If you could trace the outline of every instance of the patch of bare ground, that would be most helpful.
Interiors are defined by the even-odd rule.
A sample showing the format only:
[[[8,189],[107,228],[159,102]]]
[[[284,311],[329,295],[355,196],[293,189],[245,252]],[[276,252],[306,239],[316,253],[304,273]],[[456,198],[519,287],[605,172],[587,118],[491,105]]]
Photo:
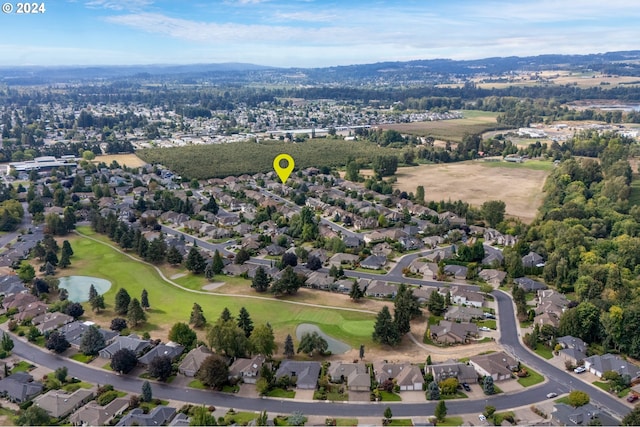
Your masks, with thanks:
[[[141,167],[147,164],[135,154],[117,154],[115,155],[102,155],[98,156],[94,159],[94,163],[104,162],[105,164],[109,165],[115,160],[118,164],[122,166],[133,167]]]
[[[217,289],[226,284],[225,282],[212,282],[207,284],[202,287],[203,290],[212,291]]]
[[[542,190],[548,171],[519,168],[485,167],[480,161],[465,162],[433,165],[423,165],[398,169],[397,175],[397,182],[394,187],[407,192],[415,192],[418,185],[424,186],[426,199],[438,201],[443,200],[462,200],[478,207],[487,200],[501,200],[506,203],[506,214],[518,217],[525,222],[529,222],[534,219],[543,198]]]

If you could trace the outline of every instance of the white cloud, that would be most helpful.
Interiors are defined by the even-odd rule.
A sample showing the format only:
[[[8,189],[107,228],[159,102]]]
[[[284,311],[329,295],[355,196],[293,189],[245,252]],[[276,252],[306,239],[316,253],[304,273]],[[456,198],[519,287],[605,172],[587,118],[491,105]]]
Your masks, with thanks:
[[[128,10],[129,11],[134,11],[145,10],[147,6],[153,5],[153,0],[90,0],[85,3],[87,7],[92,8],[101,8],[118,11]]]

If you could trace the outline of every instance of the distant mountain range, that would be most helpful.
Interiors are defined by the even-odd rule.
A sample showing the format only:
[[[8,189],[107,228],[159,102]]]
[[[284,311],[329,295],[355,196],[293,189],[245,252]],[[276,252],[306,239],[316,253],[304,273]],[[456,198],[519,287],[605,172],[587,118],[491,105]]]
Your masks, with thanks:
[[[462,77],[480,74],[499,75],[510,72],[532,72],[544,70],[591,70],[620,75],[640,75],[640,50],[581,55],[546,55],[523,57],[499,57],[471,60],[438,59],[388,62],[319,68],[277,68],[244,63],[196,64],[186,65],[80,66],[44,66],[0,67],[0,81],[10,85],[43,84],[106,80],[167,81],[178,83],[241,83],[246,82],[315,84],[381,82],[404,82],[439,83],[455,77]]]

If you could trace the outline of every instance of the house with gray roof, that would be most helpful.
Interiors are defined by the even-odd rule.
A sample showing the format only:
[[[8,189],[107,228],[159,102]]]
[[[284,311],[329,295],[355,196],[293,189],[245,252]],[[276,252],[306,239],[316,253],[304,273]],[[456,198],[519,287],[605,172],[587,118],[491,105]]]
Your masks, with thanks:
[[[587,344],[583,340],[569,335],[557,338],[557,343],[564,347],[559,352],[562,357],[566,360],[570,360],[573,364],[577,365],[587,357],[586,352]]]
[[[544,258],[540,255],[535,252],[531,251],[528,254],[522,257],[522,262],[523,266],[528,268],[539,267],[543,267],[544,265]]]
[[[101,426],[106,425],[115,417],[122,414],[129,406],[129,399],[125,398],[117,398],[105,406],[101,406],[95,402],[90,402],[80,408],[70,416],[70,422],[75,426]]]
[[[265,357],[262,355],[257,355],[252,358],[237,358],[229,368],[229,378],[232,379],[241,380],[246,383],[254,384],[256,383],[262,367],[265,361]]]
[[[367,257],[367,258],[360,262],[360,266],[363,268],[378,270],[383,268],[387,262],[387,257],[384,255],[371,255]]]
[[[473,367],[464,363],[455,361],[450,359],[445,362],[431,365],[425,365],[425,374],[429,374],[433,375],[434,381],[438,383],[449,378],[457,378],[460,383],[477,383],[478,379],[478,375]]]
[[[185,347],[173,342],[170,342],[166,344],[160,344],[158,345],[142,356],[138,358],[138,362],[144,366],[148,366],[151,362],[151,361],[157,357],[164,356],[168,356],[171,360],[175,360],[179,356],[181,355]]]
[[[422,384],[424,383],[424,379],[422,373],[418,367],[409,363],[398,364],[394,363],[376,362],[373,365],[374,373],[376,381],[380,384],[388,380],[396,380],[397,383],[402,391],[411,390],[422,390]]]
[[[51,417],[58,418],[63,418],[93,399],[94,395],[94,391],[81,388],[72,393],[68,393],[62,390],[51,390],[44,394],[34,399],[34,405],[38,406],[46,411]]]
[[[601,378],[603,374],[608,371],[614,371],[621,375],[629,375],[632,382],[640,378],[640,368],[632,363],[619,357],[619,356],[607,353],[603,355],[594,355],[584,359],[584,367],[590,372]]]
[[[0,296],[5,296],[27,292],[27,289],[17,275],[6,275],[4,276],[0,276]]]
[[[514,281],[516,284],[527,292],[536,292],[540,290],[544,290],[548,288],[545,284],[535,280],[525,277],[515,278]]]
[[[596,419],[601,423],[597,425],[611,426],[620,425],[619,421],[614,418],[609,414],[590,403],[576,408],[562,403],[554,404],[554,410],[551,414],[552,418],[551,421],[552,425],[575,426],[581,426],[591,425],[592,421]]]
[[[379,280],[372,280],[368,285],[365,291],[365,295],[374,297],[383,298],[394,298],[397,293],[397,285],[389,284],[383,281]]]
[[[476,371],[481,376],[491,376],[495,382],[512,378],[512,372],[516,371],[519,367],[519,362],[511,356],[502,351],[496,353],[474,356],[470,358],[469,363]]]
[[[328,374],[331,382],[338,383],[346,382],[348,389],[352,391],[370,391],[371,383],[370,375],[365,364],[363,363],[349,363],[333,362],[328,369]]]
[[[48,312],[35,317],[32,320],[32,324],[36,326],[39,331],[43,334],[46,332],[51,331],[58,328],[63,325],[73,322],[74,318],[64,313],[58,312]]]
[[[465,343],[469,341],[471,337],[477,336],[478,332],[477,325],[466,322],[453,322],[445,320],[441,320],[438,325],[434,325],[430,327],[431,339],[439,343],[448,344],[456,344]]]
[[[321,367],[320,363],[316,362],[310,362],[287,360],[283,360],[275,374],[276,380],[286,375],[290,378],[295,377],[297,378],[296,387],[300,389],[315,389],[317,385],[318,379],[320,373]]]
[[[108,359],[111,359],[118,350],[124,349],[128,349],[134,352],[138,357],[142,355],[145,350],[152,346],[151,345],[150,341],[141,339],[135,334],[131,334],[128,336],[117,336],[112,343],[99,352],[100,357]]]
[[[481,309],[475,307],[455,306],[450,306],[447,310],[444,315],[444,319],[453,321],[462,322],[469,322],[474,319],[478,319],[482,318],[484,313]]]
[[[33,377],[29,374],[25,372],[17,372],[0,380],[0,394],[8,400],[12,402],[19,403],[27,401],[42,392],[43,388],[43,384],[37,381],[33,381]]]
[[[94,323],[89,321],[84,322],[80,321],[76,321],[62,326],[57,330],[63,334],[72,347],[78,349],[82,341],[82,337],[84,333],[89,327],[94,325]],[[99,331],[105,339],[105,343],[108,345],[119,335],[118,332],[103,329],[99,327]]]
[[[210,351],[206,346],[202,345],[189,351],[182,361],[179,366],[178,371],[184,375],[190,377],[194,377],[200,368],[202,364],[206,358],[212,355],[211,351]]]
[[[454,277],[456,279],[462,280],[466,279],[468,270],[466,266],[457,265],[451,264],[444,266],[444,272],[446,275]]]
[[[161,405],[156,407],[150,412],[146,414],[144,412],[141,408],[135,408],[123,417],[115,426],[132,426],[136,425],[141,426],[159,426],[167,424],[174,416],[176,412],[176,408],[174,408]]]

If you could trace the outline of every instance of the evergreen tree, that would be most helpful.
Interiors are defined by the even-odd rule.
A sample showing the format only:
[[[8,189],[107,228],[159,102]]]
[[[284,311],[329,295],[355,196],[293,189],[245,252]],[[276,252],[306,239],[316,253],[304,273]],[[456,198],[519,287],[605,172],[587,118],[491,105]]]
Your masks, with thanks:
[[[400,335],[404,335],[410,331],[410,320],[421,314],[419,304],[417,298],[413,295],[413,291],[404,284],[400,284],[397,294],[394,300],[394,321],[396,324]]]
[[[384,306],[378,314],[376,320],[374,327],[374,331],[372,335],[373,341],[392,346],[396,345],[401,341],[401,337],[396,324],[392,319],[391,315],[387,306]]]
[[[245,307],[241,307],[238,318],[237,323],[240,328],[244,331],[246,337],[249,338],[254,328],[252,319],[250,317],[249,313]]]
[[[221,274],[223,270],[224,266],[224,262],[220,253],[216,248],[212,261],[212,270],[214,274]]]
[[[359,286],[356,279],[353,284],[349,293],[349,297],[354,301],[358,301],[362,298],[364,297],[364,292]]]
[[[490,376],[485,376],[483,382],[483,389],[484,393],[488,395],[492,395],[495,393],[494,382],[492,377]]]
[[[148,299],[148,293],[146,289],[143,289],[141,296],[140,304],[141,306],[145,311],[149,309],[150,307],[150,305]]]
[[[361,361],[364,357],[365,353],[365,346],[362,344],[361,343],[359,350],[359,357]]]
[[[255,289],[258,292],[263,292],[267,291],[270,285],[271,279],[267,274],[263,266],[259,266],[255,272],[254,278],[252,279],[252,283],[251,287]]]
[[[318,334],[319,333],[315,331],[311,333],[304,333],[301,338],[298,349],[297,348],[297,353],[301,352],[306,353],[311,357],[313,356],[313,352],[316,351],[321,355],[325,353],[328,347],[328,344],[326,340]]]
[[[127,321],[129,325],[134,328],[140,323],[144,322],[146,319],[146,315],[143,310],[140,303],[137,298],[133,298],[130,302],[127,312]]]
[[[69,255],[65,252],[62,253],[59,263],[58,262],[58,266],[61,268],[67,268],[71,263]]]
[[[190,316],[189,324],[190,323],[196,328],[201,328],[205,326],[206,322],[206,318],[204,317],[202,307],[198,303],[194,303]]]
[[[270,291],[276,295],[288,294],[291,295],[296,293],[306,279],[303,275],[296,273],[291,266],[287,266],[282,273],[281,278],[275,282],[271,287]]]
[[[120,288],[117,293],[115,297],[115,304],[114,309],[117,314],[122,315],[126,314],[128,310],[129,305],[131,301],[131,299],[128,293],[125,288]]]
[[[436,418],[439,422],[443,422],[445,419],[447,414],[447,410],[446,405],[444,400],[440,400],[436,406],[434,416],[435,414]]]
[[[106,346],[106,343],[103,335],[95,325],[91,325],[82,335],[82,340],[80,346],[80,351],[84,354],[90,356],[94,356],[98,354],[98,352]]]
[[[219,318],[221,320],[226,322],[227,321],[233,320],[230,310],[226,307],[225,306]]]
[[[234,261],[237,264],[243,264],[250,259],[250,255],[247,250],[244,249],[244,248],[240,248],[236,254]]]
[[[295,352],[293,340],[290,334],[288,334],[285,340],[284,347],[284,355],[289,359],[290,359],[294,356]]]
[[[205,268],[204,273],[206,279],[210,280],[214,278],[215,274],[213,270],[212,263],[207,263],[207,264]]]
[[[94,312],[100,312],[100,310],[102,310],[106,308],[104,297],[103,295],[98,295],[96,296],[90,300],[90,304]]]
[[[429,309],[430,313],[436,316],[440,316],[446,309],[445,304],[445,300],[443,296],[437,291],[433,290],[430,295],[429,299],[427,303],[427,308]]]
[[[144,402],[151,402],[152,398],[152,390],[151,385],[146,379],[143,383],[141,391],[141,400]]]
[[[167,247],[166,243],[162,234],[160,236],[153,239],[149,245],[146,259],[151,262],[155,264],[161,263],[165,260],[167,252]]]
[[[179,250],[178,250],[176,246],[172,245],[169,249],[167,253],[167,261],[172,265],[177,265],[182,263],[183,259],[183,257]]]
[[[427,390],[427,396],[426,396],[428,400],[439,400],[440,398],[440,392],[438,384],[434,381],[433,381],[429,383]]]
[[[90,301],[97,296],[98,296],[98,293],[94,285],[92,284],[91,283],[89,290],[89,301]]]
[[[192,247],[189,252],[187,258],[185,265],[188,270],[195,274],[199,274],[203,273],[206,267],[206,262],[204,258],[196,247]]]
[[[384,423],[385,425],[389,424],[393,416],[391,408],[387,406],[385,409],[383,414],[384,418]]]
[[[14,347],[14,343],[10,335],[6,333],[2,333],[2,338],[0,342],[0,346],[4,352],[8,353],[12,352],[11,351]]]

